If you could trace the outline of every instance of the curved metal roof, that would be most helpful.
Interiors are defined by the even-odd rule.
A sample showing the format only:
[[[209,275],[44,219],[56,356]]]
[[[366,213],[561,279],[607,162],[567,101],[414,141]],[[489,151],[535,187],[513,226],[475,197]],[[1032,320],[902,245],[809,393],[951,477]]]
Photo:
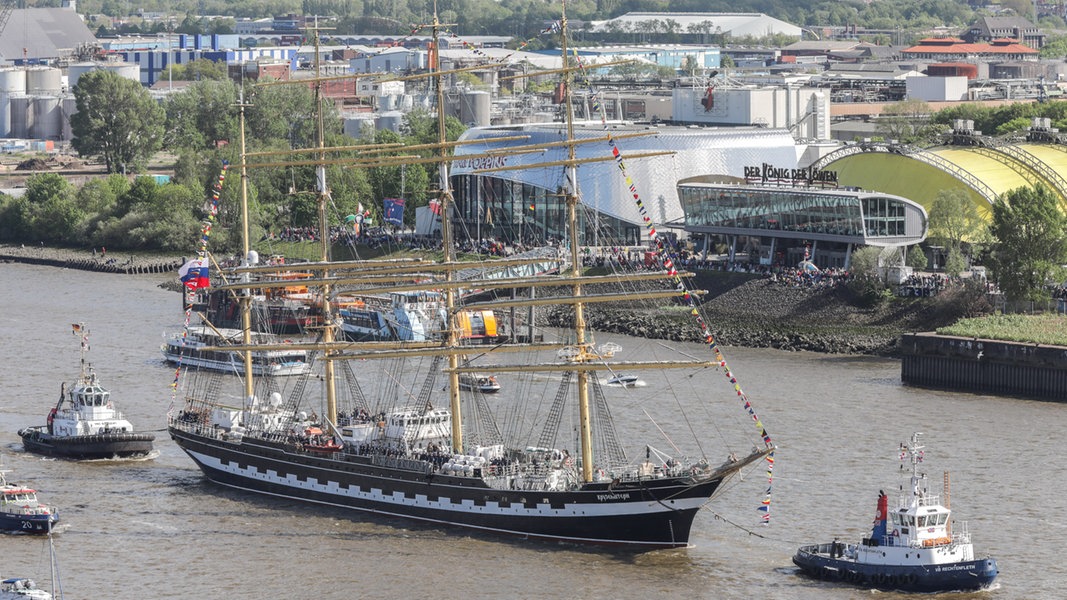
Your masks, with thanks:
[[[989,219],[991,200],[1014,189],[1039,183],[1048,187],[1058,196],[1061,208],[1067,213],[1067,179],[1059,173],[1067,173],[1067,147],[1050,144],[1022,143],[996,147],[962,146],[942,147],[920,152],[910,152],[899,147],[890,151],[884,146],[870,147],[879,151],[845,153],[837,160],[830,154],[820,168],[838,171],[839,184],[890,193],[916,201],[929,210],[940,191],[946,189],[960,189],[966,191],[984,218]]]
[[[794,169],[798,163],[798,148],[788,130],[751,127],[725,128],[696,128],[609,123],[610,133],[615,136],[625,167],[625,174],[612,157],[612,147],[605,141],[595,141],[576,145],[577,160],[600,160],[578,166],[579,187],[583,203],[605,214],[636,224],[643,223],[625,176],[629,177],[655,222],[660,224],[680,220],[683,215],[676,188],[678,180],[711,173],[742,177],[746,166],[768,163]],[[553,191],[564,186],[564,170],[560,165],[537,166],[565,160],[568,152],[562,142],[566,137],[562,122],[471,128],[461,136],[461,140],[484,139],[486,144],[467,144],[456,147],[457,156],[534,144],[556,143],[561,145],[529,154],[516,152],[487,159],[458,160],[453,163],[450,173],[455,176],[486,168],[509,168],[486,175],[528,184]],[[578,140],[607,136],[604,125],[598,121],[576,124],[575,136]],[[495,142],[491,139],[509,136],[529,136],[526,140]],[[638,154],[665,151],[673,154],[637,159]],[[626,134],[642,132],[652,135],[625,138]]]

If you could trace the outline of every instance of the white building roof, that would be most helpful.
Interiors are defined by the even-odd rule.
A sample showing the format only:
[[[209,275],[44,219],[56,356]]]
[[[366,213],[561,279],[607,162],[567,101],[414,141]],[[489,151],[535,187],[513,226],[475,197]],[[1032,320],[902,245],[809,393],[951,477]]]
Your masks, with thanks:
[[[96,42],[96,38],[74,10],[61,8],[30,8],[12,10],[6,27],[0,34],[0,57],[4,61],[13,61],[24,58],[31,59],[51,59],[69,55],[74,49],[83,44],[92,44]]]
[[[759,38],[774,34],[801,37],[802,28],[760,13],[681,13],[631,12],[607,21],[596,21],[591,23],[593,31],[609,31],[609,23],[616,23],[628,30],[635,31],[637,24],[653,21],[674,22],[679,26],[677,31],[681,33],[698,32],[701,25],[706,25],[705,33],[712,34],[722,33],[734,38],[745,37]]]
[[[788,130],[752,127],[718,128],[633,125],[622,123],[608,124],[616,135],[636,131],[658,131],[656,135],[623,139],[616,142],[635,186],[657,224],[681,219],[683,214],[677,194],[677,182],[684,178],[712,174],[743,177],[745,165],[768,163],[791,168],[796,167],[802,150]],[[632,223],[642,224],[642,219],[625,179],[614,160],[582,164],[578,167],[579,185],[583,203],[604,213]],[[468,144],[457,147],[456,155],[484,153],[487,149],[513,145],[557,142],[564,137],[563,124],[558,122],[532,125],[479,127],[467,130],[460,138],[466,140],[526,134],[530,138],[519,142],[488,142],[484,145]],[[551,190],[564,186],[564,170],[559,167],[532,167],[501,171],[488,176],[518,181]],[[536,153],[512,153],[495,160],[511,166],[566,160],[567,150],[561,146]],[[605,141],[576,145],[577,159],[612,157],[612,149]],[[604,136],[605,132],[600,120],[576,124],[575,136],[580,139]],[[454,161],[451,173],[454,177],[487,166],[485,160]],[[674,154],[626,161],[627,155],[668,150]]]

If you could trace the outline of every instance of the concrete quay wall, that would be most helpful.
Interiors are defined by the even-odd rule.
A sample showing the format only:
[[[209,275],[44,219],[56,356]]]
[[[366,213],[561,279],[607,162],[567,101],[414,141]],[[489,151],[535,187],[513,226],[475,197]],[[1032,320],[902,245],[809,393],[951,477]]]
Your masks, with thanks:
[[[1019,396],[1044,400],[1067,401],[1067,347],[939,335],[932,333],[903,334],[901,341],[902,366],[901,377],[904,384],[947,390]]]

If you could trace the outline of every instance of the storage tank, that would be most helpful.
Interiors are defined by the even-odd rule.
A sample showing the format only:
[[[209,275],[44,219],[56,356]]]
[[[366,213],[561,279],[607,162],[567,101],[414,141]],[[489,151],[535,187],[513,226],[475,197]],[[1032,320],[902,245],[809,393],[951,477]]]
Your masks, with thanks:
[[[460,101],[459,112],[459,119],[463,125],[481,127],[490,125],[490,93],[483,91],[469,91],[462,94]]]
[[[371,113],[362,113],[354,115],[346,115],[343,120],[343,133],[354,138],[361,138],[365,128],[371,128],[375,127],[375,115]]]
[[[27,70],[27,85],[26,94],[33,96],[44,96],[46,95],[57,96],[62,93],[62,73],[60,69],[49,67],[35,67]]]
[[[71,116],[77,112],[76,105],[76,101],[73,96],[63,97],[61,104],[61,135],[63,140],[71,140],[73,136],[71,125]]]
[[[61,103],[60,98],[53,96],[38,96],[33,99],[33,122],[29,129],[30,137],[34,139],[49,140],[56,140],[60,138],[61,128]]]
[[[10,95],[17,94],[25,94],[27,85],[26,70],[19,68],[5,68],[0,70],[0,94],[6,94]]]
[[[388,130],[399,133],[403,122],[403,113],[396,111],[388,111],[390,112],[380,113],[376,119],[376,128],[379,130]]]
[[[33,98],[25,95],[11,96],[10,107],[11,128],[10,137],[20,139],[28,139],[30,129],[33,123]]]
[[[377,99],[377,107],[379,111],[394,111],[397,107],[397,100],[395,95],[380,95]]]
[[[132,63],[120,62],[82,62],[70,65],[68,72],[69,88],[73,90],[81,76],[93,71],[102,70],[112,71],[122,77],[134,81],[140,82],[140,69],[138,65]]]
[[[11,137],[11,123],[10,100],[12,96],[25,94],[26,88],[26,74],[23,68],[6,68],[0,70],[0,137]]]

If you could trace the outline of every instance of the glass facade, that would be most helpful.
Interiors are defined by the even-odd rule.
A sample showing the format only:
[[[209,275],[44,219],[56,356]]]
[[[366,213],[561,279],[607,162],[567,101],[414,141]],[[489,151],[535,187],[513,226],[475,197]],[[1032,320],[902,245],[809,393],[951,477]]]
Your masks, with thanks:
[[[866,192],[832,191],[809,189],[711,185],[707,184],[684,184],[679,186],[679,195],[685,215],[685,226],[692,231],[712,231],[716,229],[768,230],[765,235],[775,236],[774,231],[789,232],[829,239],[838,236],[854,238],[855,242],[866,243],[885,237],[889,243],[910,238],[912,244],[926,237],[926,214],[920,206],[905,199]],[[776,237],[797,237],[787,234]]]
[[[897,237],[905,235],[905,206],[900,201],[884,197],[870,197],[862,199],[865,229],[868,237]]]
[[[705,226],[752,229],[764,229],[848,236],[862,236],[864,223],[857,198],[841,194],[832,194],[816,191],[800,191],[790,188],[772,189],[768,188],[680,186],[679,191],[684,212],[686,226]]]
[[[483,175],[458,175],[451,178],[460,225],[471,235],[483,238],[490,237],[510,241],[542,242],[549,238],[566,239],[567,206],[561,190],[550,190],[527,183]],[[640,239],[640,230],[637,225],[600,213],[586,205],[580,205],[578,214],[579,230],[579,243],[585,245],[636,245]]]

